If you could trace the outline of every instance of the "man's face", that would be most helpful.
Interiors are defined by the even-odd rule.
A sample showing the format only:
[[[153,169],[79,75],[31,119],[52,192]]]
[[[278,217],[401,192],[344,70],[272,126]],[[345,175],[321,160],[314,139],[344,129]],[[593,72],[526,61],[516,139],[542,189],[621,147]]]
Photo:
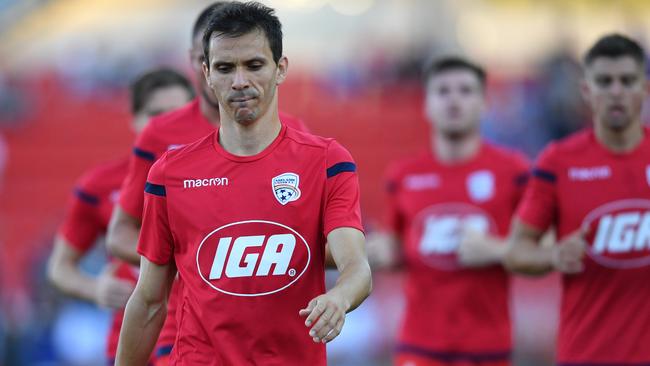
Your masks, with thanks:
[[[214,94],[211,90],[207,83],[203,73],[202,66],[205,58],[204,55],[202,41],[202,36],[203,32],[201,31],[194,37],[190,51],[190,60],[195,80],[197,80],[201,96],[205,99],[216,109],[218,108],[218,102]]]
[[[595,117],[595,123],[600,124],[609,129],[620,130],[639,120],[643,104],[647,91],[647,83],[643,67],[630,56],[612,57],[598,57],[586,66],[585,77],[582,88],[584,98],[590,106]]]
[[[204,64],[203,68],[207,82],[219,101],[221,111],[227,114],[237,122],[246,124],[254,121],[266,113],[274,101],[277,86],[285,79],[288,65],[287,59],[283,56],[276,65],[267,39],[263,31],[255,30],[238,37],[213,37],[210,44],[209,65]]]
[[[426,85],[426,113],[428,118],[437,132],[445,134],[459,134],[466,133],[478,127],[485,104],[483,88],[479,79],[472,71],[463,69],[451,69],[431,76]]]
[[[141,111],[134,116],[132,123],[134,129],[137,134],[141,132],[149,121],[151,117],[179,108],[191,100],[191,95],[184,87],[178,86],[169,86],[157,89],[151,93]]]

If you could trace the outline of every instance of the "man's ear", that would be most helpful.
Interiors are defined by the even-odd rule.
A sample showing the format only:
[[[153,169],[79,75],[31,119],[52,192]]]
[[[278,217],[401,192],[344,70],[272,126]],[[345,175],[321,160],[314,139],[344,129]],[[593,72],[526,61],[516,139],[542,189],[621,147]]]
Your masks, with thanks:
[[[289,64],[288,59],[286,56],[282,56],[278,62],[276,74],[276,85],[280,85],[286,79],[288,71]]]
[[[210,76],[210,72],[208,64],[207,64],[205,60],[202,64],[202,69],[204,77],[205,77],[206,83],[208,86],[212,87],[211,85]]]

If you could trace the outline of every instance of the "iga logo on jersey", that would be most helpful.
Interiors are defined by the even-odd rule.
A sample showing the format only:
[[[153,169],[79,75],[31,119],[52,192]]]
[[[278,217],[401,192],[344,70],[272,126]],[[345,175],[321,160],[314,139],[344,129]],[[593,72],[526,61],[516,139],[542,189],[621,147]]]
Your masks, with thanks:
[[[485,170],[477,171],[469,175],[466,183],[468,192],[471,199],[476,202],[483,202],[493,198],[495,187],[495,179],[493,174],[489,171]]]
[[[203,239],[196,253],[197,267],[200,277],[212,288],[222,293],[237,296],[256,296],[269,295],[283,290],[295,283],[306,271],[310,262],[310,252],[309,245],[299,233],[287,226],[274,222],[258,220],[251,220],[228,224],[214,230]]]
[[[413,230],[409,235],[414,235],[418,244],[417,253],[424,263],[439,270],[456,270],[459,266],[456,255],[463,229],[469,229],[484,234],[496,231],[496,226],[490,216],[478,207],[463,203],[447,203],[430,206],[417,215],[412,226]]]
[[[588,252],[595,262],[606,267],[615,268],[635,268],[650,265],[650,200],[636,199],[615,201],[601,206],[589,213],[583,221],[583,225],[588,225],[590,233],[587,239],[591,246]]]
[[[294,173],[285,173],[272,178],[272,186],[275,198],[277,199],[280,204],[285,205],[290,202],[298,200],[301,194],[299,187],[299,176]]]

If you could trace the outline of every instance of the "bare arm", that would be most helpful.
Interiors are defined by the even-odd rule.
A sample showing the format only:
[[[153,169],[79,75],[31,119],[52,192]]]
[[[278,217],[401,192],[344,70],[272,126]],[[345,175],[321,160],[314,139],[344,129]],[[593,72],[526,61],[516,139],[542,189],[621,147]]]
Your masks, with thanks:
[[[140,264],[140,256],[137,252],[137,245],[141,224],[140,220],[130,215],[117,204],[114,209],[111,218],[108,229],[106,243],[109,252],[114,256],[135,265]]]
[[[399,267],[402,263],[402,261],[399,246],[399,239],[394,233],[388,232],[375,232],[368,235],[366,239],[366,244],[368,255],[368,261],[373,269],[394,269]]]
[[[501,264],[505,255],[507,248],[507,240],[498,238],[488,234],[483,234],[471,229],[465,229],[462,232],[458,250],[458,259],[461,265],[468,267],[480,267]]]
[[[503,263],[506,268],[513,272],[530,275],[543,275],[553,270],[553,251],[552,247],[538,245],[543,235],[543,232],[524,223],[520,219],[515,219],[512,228],[507,250],[504,257]]]
[[[363,233],[357,229],[349,228],[339,228],[332,231],[327,237],[331,253],[340,273],[336,285],[325,294],[317,297],[310,301],[306,308],[301,310],[299,315],[306,317],[305,326],[311,327],[310,334],[315,342],[328,342],[334,339],[341,332],[345,319],[345,314],[359,306],[370,293],[372,286],[372,281],[370,268],[365,250]]]
[[[121,329],[117,353],[116,366],[146,366],[153,350],[166,317],[167,309],[167,301],[176,270],[173,264],[158,265],[142,257],[140,268],[140,276],[134,292],[128,302],[126,308],[123,324]]]
[[[329,244],[326,244],[325,249],[325,265],[326,269],[337,269],[336,264],[329,248]]]
[[[59,290],[70,296],[93,302],[101,306],[120,309],[124,307],[133,289],[133,285],[128,282],[115,278],[114,273],[115,265],[109,264],[98,277],[92,277],[80,270],[78,262],[83,258],[83,254],[70,245],[63,236],[57,234],[53,251],[48,261],[48,278]]]
[[[567,235],[563,240],[556,245],[545,245],[541,244],[544,233],[528,225],[517,219],[514,222],[510,239],[504,261],[505,267],[514,272],[531,275],[541,275],[553,270],[568,274],[576,274],[583,270],[583,259],[586,249],[585,235],[589,232],[587,228],[580,228],[571,234]]]
[[[79,263],[83,256],[81,252],[72,247],[63,236],[57,235],[55,239],[53,251],[49,258],[47,266],[47,275],[51,283],[66,295],[93,302],[95,302],[95,290],[96,280],[90,276],[80,271],[78,267]]]

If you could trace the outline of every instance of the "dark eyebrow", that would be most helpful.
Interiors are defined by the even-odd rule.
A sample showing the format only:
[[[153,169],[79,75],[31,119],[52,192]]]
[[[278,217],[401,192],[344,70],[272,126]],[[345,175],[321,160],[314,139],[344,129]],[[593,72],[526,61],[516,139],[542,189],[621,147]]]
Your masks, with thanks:
[[[214,60],[212,64],[213,67],[224,66],[233,66],[236,65],[232,62],[224,61]]]
[[[250,59],[244,62],[247,64],[253,63],[256,62],[263,63],[267,63],[267,60],[265,58],[261,57],[255,57],[251,59]]]

